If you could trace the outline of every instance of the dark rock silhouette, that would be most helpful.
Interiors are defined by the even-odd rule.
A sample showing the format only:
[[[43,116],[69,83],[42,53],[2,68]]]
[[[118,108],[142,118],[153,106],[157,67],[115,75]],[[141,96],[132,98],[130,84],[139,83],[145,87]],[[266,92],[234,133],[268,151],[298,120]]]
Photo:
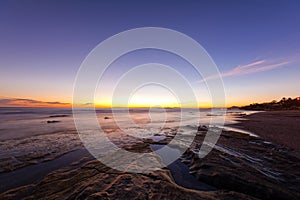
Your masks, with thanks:
[[[273,100],[273,101],[265,103],[255,103],[245,106],[240,107],[240,109],[247,110],[263,110],[261,111],[270,110],[299,110],[300,108],[300,97],[295,98],[295,99],[283,97],[280,101]]]
[[[61,115],[54,115],[48,116],[51,118],[64,117],[68,117],[70,115],[63,114]]]
[[[199,127],[198,125],[198,131],[208,131],[208,127],[204,125],[200,125]]]
[[[61,121],[55,120],[48,120],[47,123],[57,123]]]

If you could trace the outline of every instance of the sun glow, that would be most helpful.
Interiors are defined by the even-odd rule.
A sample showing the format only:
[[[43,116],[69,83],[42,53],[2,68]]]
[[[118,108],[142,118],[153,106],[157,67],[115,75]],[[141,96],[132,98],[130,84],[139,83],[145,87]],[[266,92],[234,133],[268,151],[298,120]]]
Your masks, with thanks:
[[[152,96],[150,97],[138,95],[134,95],[129,101],[128,103],[128,107],[180,107],[180,105],[174,97],[170,96],[158,97],[160,96]]]

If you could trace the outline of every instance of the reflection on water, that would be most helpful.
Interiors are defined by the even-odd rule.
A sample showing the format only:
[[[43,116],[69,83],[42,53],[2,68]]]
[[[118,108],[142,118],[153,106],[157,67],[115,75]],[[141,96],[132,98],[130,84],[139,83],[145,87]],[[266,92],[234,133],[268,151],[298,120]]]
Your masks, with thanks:
[[[152,109],[150,113],[148,109],[131,109],[129,113],[123,109],[116,110],[113,114],[110,109],[98,109],[96,112],[100,125],[106,128],[119,126],[124,131],[136,137],[150,137],[166,128],[172,128],[180,126],[185,128],[186,130],[197,127],[200,124],[209,124],[212,117],[217,121],[223,117],[218,114],[218,110],[214,110],[213,114],[211,114],[210,109],[200,109],[200,117],[196,109],[183,109],[181,113],[179,109]],[[0,108],[0,140],[13,139],[26,137],[34,135],[47,134],[56,132],[75,131],[75,128],[71,109],[38,108]],[[248,114],[250,111],[231,110],[226,117],[226,124],[234,123],[236,118],[242,113]],[[57,123],[46,123],[50,120],[60,121]],[[211,125],[222,125],[217,123]]]
[[[165,165],[167,165],[171,163],[175,160],[181,156],[181,152],[178,149],[172,148],[166,145],[160,145],[152,144],[151,147],[152,150],[156,152],[155,153],[159,155],[162,161]]]

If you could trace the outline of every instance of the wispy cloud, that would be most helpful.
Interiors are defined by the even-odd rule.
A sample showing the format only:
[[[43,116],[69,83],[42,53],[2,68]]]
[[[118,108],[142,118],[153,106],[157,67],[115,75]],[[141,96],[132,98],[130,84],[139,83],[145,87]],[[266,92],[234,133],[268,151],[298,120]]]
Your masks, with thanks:
[[[256,73],[270,70],[284,66],[291,63],[293,61],[279,61],[261,60],[257,60],[246,64],[237,66],[232,69],[228,71],[223,72],[219,75],[214,75],[207,77],[199,82],[204,82],[210,80],[219,78],[221,76],[222,78],[229,77],[238,76],[243,75]]]
[[[0,101],[0,107],[61,107],[65,106],[66,107],[71,105],[68,103],[63,103],[55,101],[56,102],[49,102],[36,100],[32,99],[16,98],[1,98]]]

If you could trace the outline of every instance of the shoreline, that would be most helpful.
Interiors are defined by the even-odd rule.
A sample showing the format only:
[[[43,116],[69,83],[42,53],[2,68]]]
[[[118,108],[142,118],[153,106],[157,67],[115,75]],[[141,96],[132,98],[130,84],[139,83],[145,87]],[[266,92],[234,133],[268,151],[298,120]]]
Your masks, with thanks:
[[[168,144],[177,134],[181,134],[180,140],[177,145],[173,146],[167,154],[158,154],[157,160],[152,161],[163,162],[171,154],[184,147],[186,139],[196,134],[193,143],[177,160],[166,167],[156,171],[134,174],[111,169],[89,155],[85,150],[82,155],[77,154],[80,150],[70,152],[51,161],[40,162],[11,172],[4,172],[1,177],[5,178],[1,184],[0,198],[12,199],[36,197],[41,199],[46,196],[50,199],[54,199],[59,195],[71,198],[82,198],[86,195],[96,198],[108,198],[121,199],[126,195],[131,194],[130,198],[138,197],[146,199],[150,195],[155,199],[159,198],[164,199],[171,197],[177,198],[179,194],[184,196],[184,199],[256,199],[272,199],[276,198],[285,199],[296,199],[300,196],[298,171],[300,156],[291,149],[278,144],[252,129],[240,124],[245,123],[256,123],[254,127],[262,128],[274,129],[274,120],[284,121],[293,118],[293,123],[298,123],[300,112],[272,113],[265,112],[242,116],[237,119],[238,124],[226,125],[244,130],[248,130],[258,135],[259,137],[233,129],[223,130],[218,141],[210,153],[205,157],[200,159],[198,154],[205,138],[208,133],[205,127],[193,127],[195,132],[182,133],[170,128],[158,133],[154,137],[141,140],[124,134],[115,130],[107,132],[112,140],[122,148],[138,153],[145,153],[156,149],[163,145]],[[282,129],[276,129],[279,133],[283,129],[288,133],[298,133],[279,123]],[[43,144],[48,146],[51,141],[62,137],[56,136]],[[19,183],[4,184],[11,178]],[[25,178],[22,183],[18,182],[19,177]],[[29,142],[40,142],[40,140],[30,139]],[[37,178],[34,173],[41,174]],[[76,145],[79,139],[75,137]],[[65,140],[59,144],[65,144]],[[36,146],[42,149],[43,146]],[[33,174],[28,171],[35,171]]]
[[[285,110],[283,111],[267,111],[254,113],[249,115],[243,116],[236,120],[239,123],[227,125],[236,128],[238,128],[255,133],[263,139],[293,149],[299,153],[300,151],[300,132],[299,134],[300,126],[300,110]]]

